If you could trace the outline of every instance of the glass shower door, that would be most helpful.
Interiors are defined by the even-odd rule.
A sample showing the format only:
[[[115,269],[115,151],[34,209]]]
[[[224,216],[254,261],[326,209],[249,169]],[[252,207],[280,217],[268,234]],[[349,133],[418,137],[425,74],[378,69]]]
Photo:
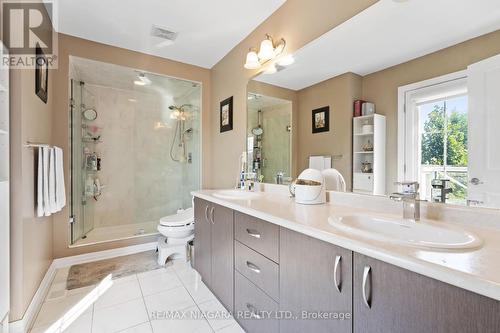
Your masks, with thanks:
[[[97,143],[85,141],[83,135],[83,131],[88,125],[88,121],[84,119],[83,112],[86,107],[84,101],[84,83],[80,81],[71,80],[70,126],[71,172],[71,245],[80,239],[85,238],[87,233],[91,231],[94,227],[94,216],[93,212],[95,204],[86,192],[86,183],[89,176],[89,172],[86,165],[86,152],[90,149],[89,145],[93,145]]]

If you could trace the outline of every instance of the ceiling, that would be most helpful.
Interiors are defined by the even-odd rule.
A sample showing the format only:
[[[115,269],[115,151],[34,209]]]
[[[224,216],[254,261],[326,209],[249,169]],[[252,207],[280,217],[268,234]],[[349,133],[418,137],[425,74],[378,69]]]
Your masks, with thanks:
[[[126,0],[61,0],[57,2],[57,26],[59,32],[102,43],[174,60],[207,68],[211,68],[277,9],[286,1],[284,0]],[[162,39],[150,36],[153,24],[179,34],[173,45],[161,45]]]
[[[403,2],[392,0],[381,0],[367,9],[307,45],[295,53],[295,63],[281,71],[271,75],[261,75],[255,80],[295,90],[299,90],[338,75],[348,72],[353,72],[363,76],[425,55],[487,33],[500,29],[500,9],[499,0],[410,0]]]
[[[248,99],[247,106],[249,109],[256,109],[256,110],[290,104],[290,106],[292,102],[287,100],[281,99],[274,97],[257,94],[253,93],[249,93],[248,95]]]
[[[90,84],[125,90],[132,92],[159,94],[165,97],[171,98],[172,100],[179,99],[193,92],[194,89],[201,90],[201,84],[189,81],[151,73],[145,73],[146,77],[151,81],[151,85],[141,86],[134,85],[133,81],[138,79],[139,71],[132,68],[71,56],[70,59],[70,78]],[[131,97],[135,96],[131,93]]]

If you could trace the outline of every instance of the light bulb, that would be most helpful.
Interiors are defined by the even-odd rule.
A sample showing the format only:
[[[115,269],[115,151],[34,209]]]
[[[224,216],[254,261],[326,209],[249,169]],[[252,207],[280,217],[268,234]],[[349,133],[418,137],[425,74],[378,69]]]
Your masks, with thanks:
[[[259,59],[262,61],[266,61],[271,59],[275,57],[274,47],[271,39],[270,40],[270,36],[261,42],[260,49],[258,55]]]
[[[247,69],[257,69],[261,67],[261,65],[259,61],[257,53],[254,50],[250,49],[251,50],[247,53],[245,65],[243,66]]]

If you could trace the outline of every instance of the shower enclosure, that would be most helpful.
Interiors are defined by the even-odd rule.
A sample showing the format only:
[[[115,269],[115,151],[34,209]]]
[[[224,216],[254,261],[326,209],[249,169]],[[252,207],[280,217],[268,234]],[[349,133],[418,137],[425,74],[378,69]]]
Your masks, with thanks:
[[[192,205],[190,192],[200,187],[200,130],[201,84],[193,82],[135,70],[130,68],[74,57],[70,57],[70,83],[71,211],[71,245],[76,246],[154,234],[160,218]]]

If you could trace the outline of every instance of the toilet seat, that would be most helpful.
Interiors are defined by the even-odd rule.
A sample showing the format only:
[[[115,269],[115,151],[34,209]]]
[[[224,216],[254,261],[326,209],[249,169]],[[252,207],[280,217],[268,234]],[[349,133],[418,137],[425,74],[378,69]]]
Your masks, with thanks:
[[[189,225],[193,223],[194,221],[194,210],[192,207],[187,209],[178,211],[178,213],[176,214],[163,217],[160,220],[160,225],[170,227],[180,227]]]

